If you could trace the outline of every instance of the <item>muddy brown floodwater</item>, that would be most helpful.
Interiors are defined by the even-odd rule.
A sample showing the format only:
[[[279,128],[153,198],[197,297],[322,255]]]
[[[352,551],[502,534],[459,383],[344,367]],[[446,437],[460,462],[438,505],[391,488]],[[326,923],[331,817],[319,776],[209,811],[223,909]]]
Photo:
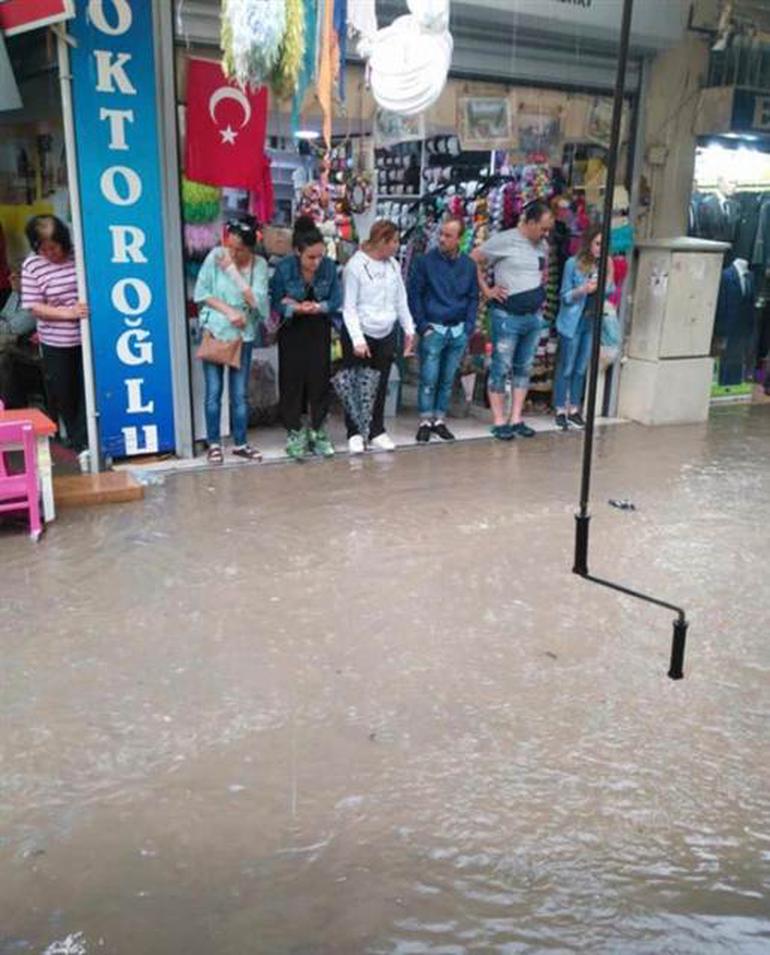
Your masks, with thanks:
[[[0,535],[2,651],[0,822],[0,953],[175,955],[588,952],[593,953],[765,953],[770,951],[770,645],[768,637],[768,550],[770,543],[770,409],[717,410],[708,426],[647,429],[630,424],[603,429],[598,436],[590,568],[684,604],[692,621],[684,682],[667,680],[672,615],[593,587],[569,574],[581,442],[577,435],[550,434],[504,446],[481,441],[370,458],[178,475],[149,490],[144,504],[65,512],[37,547],[7,530]],[[614,510],[608,498],[632,498],[636,512]]]

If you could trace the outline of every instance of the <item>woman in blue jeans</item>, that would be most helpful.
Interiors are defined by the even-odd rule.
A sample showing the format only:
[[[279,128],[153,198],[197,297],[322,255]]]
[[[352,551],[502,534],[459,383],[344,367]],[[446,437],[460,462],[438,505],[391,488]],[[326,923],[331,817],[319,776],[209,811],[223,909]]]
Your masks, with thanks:
[[[581,411],[587,369],[591,351],[593,314],[597,287],[599,257],[601,253],[602,231],[598,226],[592,228],[584,235],[579,253],[566,262],[560,296],[561,306],[555,323],[559,338],[559,350],[554,385],[555,424],[565,432],[571,426],[583,429],[585,424]],[[606,297],[614,290],[611,258],[608,263]]]
[[[268,318],[268,269],[265,261],[255,253],[257,238],[257,223],[250,215],[226,222],[224,243],[211,251],[205,260],[198,275],[194,297],[198,305],[201,328],[217,339],[227,342],[239,337],[243,340],[239,369],[229,368],[230,424],[234,441],[232,453],[235,457],[255,461],[261,458],[260,452],[247,443],[248,406],[247,393],[252,351],[258,321]],[[207,458],[211,464],[222,464],[224,460],[222,448],[220,421],[225,367],[212,362],[203,361],[205,388],[205,413],[208,449]]]

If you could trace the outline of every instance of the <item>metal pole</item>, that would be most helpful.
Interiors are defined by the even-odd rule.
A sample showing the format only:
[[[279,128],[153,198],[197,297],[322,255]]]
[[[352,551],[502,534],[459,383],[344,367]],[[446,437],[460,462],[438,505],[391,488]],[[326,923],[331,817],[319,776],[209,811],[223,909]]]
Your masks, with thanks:
[[[67,173],[78,291],[80,301],[87,301],[87,292],[82,234],[82,220],[79,190],[71,85],[71,79],[68,44],[62,32],[57,31],[57,46]],[[98,429],[98,411],[96,405],[92,350],[89,321],[81,321],[82,355],[88,438],[91,472],[95,474],[100,470],[100,447]]]
[[[602,241],[596,297],[592,319],[592,344],[588,402],[583,451],[582,475],[580,495],[580,510],[576,517],[575,553],[573,571],[589,581],[654,605],[676,611],[679,617],[674,621],[670,663],[668,675],[673,680],[682,679],[688,623],[683,609],[666,601],[590,574],[588,566],[589,523],[591,518],[588,513],[600,348],[600,340],[608,266],[611,220],[621,125],[625,74],[628,56],[633,0],[624,0],[619,53],[614,98],[611,136],[602,227]]]
[[[624,0],[614,96],[611,135],[607,171],[602,229],[602,244],[599,262],[599,275],[592,319],[592,342],[586,424],[584,436],[582,471],[580,498],[580,510],[576,517],[576,531],[574,572],[585,576],[588,572],[587,559],[590,517],[588,511],[590,488],[600,350],[600,342],[607,274],[614,188],[616,179],[626,72],[629,48],[633,0]]]

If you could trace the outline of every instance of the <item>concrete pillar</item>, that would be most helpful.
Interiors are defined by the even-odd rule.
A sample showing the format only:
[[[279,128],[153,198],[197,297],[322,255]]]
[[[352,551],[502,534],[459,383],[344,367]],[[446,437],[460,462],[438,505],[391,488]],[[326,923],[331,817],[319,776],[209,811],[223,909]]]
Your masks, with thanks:
[[[708,42],[700,35],[687,33],[677,46],[657,56],[649,62],[647,94],[643,103],[641,166],[640,171],[643,178],[640,213],[637,233],[644,238],[686,235],[689,200],[692,190],[696,142],[693,130],[699,92],[706,74],[708,58]]]

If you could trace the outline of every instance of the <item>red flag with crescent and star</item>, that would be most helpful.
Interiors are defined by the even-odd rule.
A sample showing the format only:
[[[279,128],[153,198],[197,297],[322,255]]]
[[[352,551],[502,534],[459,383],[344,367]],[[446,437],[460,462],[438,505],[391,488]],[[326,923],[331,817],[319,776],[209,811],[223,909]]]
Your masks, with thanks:
[[[254,91],[244,89],[226,79],[219,64],[208,60],[189,59],[187,79],[186,146],[185,171],[188,179],[212,185],[235,187],[258,191],[262,188],[265,162],[264,148],[268,109],[268,94],[266,86]]]

